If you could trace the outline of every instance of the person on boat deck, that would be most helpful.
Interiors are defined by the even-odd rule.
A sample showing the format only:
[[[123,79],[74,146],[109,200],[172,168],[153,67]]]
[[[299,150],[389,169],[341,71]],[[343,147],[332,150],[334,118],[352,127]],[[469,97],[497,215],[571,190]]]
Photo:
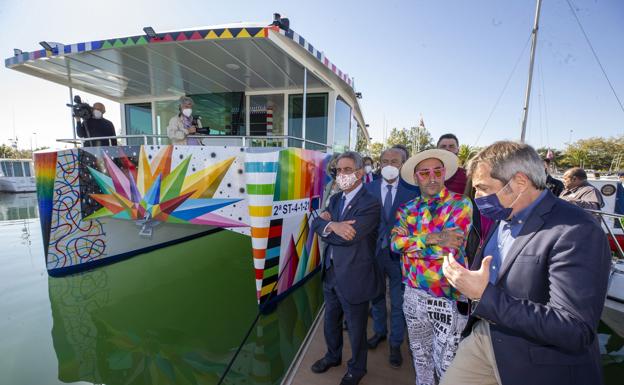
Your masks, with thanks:
[[[467,182],[467,177],[465,169],[461,167],[458,167],[457,172],[449,179],[445,182],[445,186],[450,190],[456,193],[463,194],[465,190]],[[459,145],[457,137],[453,133],[448,133],[443,135],[439,138],[436,146],[437,148],[449,151],[456,155],[458,154],[459,150]]]
[[[76,132],[78,136],[82,138],[97,137],[116,136],[115,129],[113,123],[102,116],[106,111],[105,106],[99,102],[93,103],[92,117],[83,121],[79,117],[75,117],[76,121]],[[101,146],[117,146],[117,139],[102,139],[98,140],[84,141],[84,147]]]
[[[566,171],[563,176],[564,189],[559,197],[564,200],[583,208],[598,210],[605,206],[602,195],[598,189],[587,182],[587,174],[582,168],[576,167]]]
[[[551,176],[549,171],[551,163],[551,159],[545,158],[544,161],[544,165],[546,176],[546,186],[555,196],[559,196],[564,189],[564,183],[559,180]]]
[[[400,207],[396,214],[397,222],[391,233],[391,250],[401,254],[402,272],[405,287],[403,309],[407,326],[408,338],[415,370],[417,385],[435,385],[452,360],[460,340],[460,335],[467,321],[468,303],[464,296],[449,284],[442,272],[443,257],[450,253],[456,255],[459,262],[463,264],[466,258],[465,247],[472,220],[472,205],[469,199],[446,188],[443,183],[455,173],[458,166],[457,155],[445,150],[429,149],[414,155],[403,165],[401,174],[406,182],[419,185],[421,195]]]
[[[605,299],[612,255],[605,234],[589,213],[556,197],[547,189],[542,160],[533,148],[523,143],[501,141],[484,148],[471,161],[468,168],[475,190],[475,204],[482,214],[497,221],[485,245],[477,254],[469,270],[451,256],[444,257],[443,272],[449,282],[472,301],[470,317],[454,360],[441,380],[441,385],[502,385],[602,384],[601,360],[597,330]]]
[[[375,197],[366,191],[362,184],[363,162],[359,154],[348,150],[337,157],[336,170],[336,181],[342,192],[333,195],[327,208],[312,222],[311,229],[324,239],[325,246],[321,270],[325,303],[324,332],[327,350],[324,356],[312,365],[311,370],[316,373],[322,373],[333,367],[342,365],[343,332],[342,320],[344,316],[347,322],[352,355],[347,365],[347,372],[341,380],[340,385],[357,385],[366,373],[367,363],[366,326],[367,328],[369,301],[381,295],[383,284],[380,272],[374,260],[374,252],[380,213],[380,205]]]
[[[363,177],[363,181],[364,183],[368,183],[372,182],[375,178],[374,179],[373,168],[373,161],[371,157],[365,156],[361,159],[363,159],[364,165],[364,169],[365,173]]]
[[[407,160],[403,152],[398,149],[388,148],[381,153],[381,178],[365,185],[368,192],[375,196],[382,207],[376,244],[375,257],[384,278],[388,276],[391,308],[390,317],[390,346],[389,362],[391,366],[397,368],[401,366],[403,360],[401,354],[400,347],[403,341],[405,332],[405,320],[402,308],[403,302],[404,287],[402,281],[400,255],[390,250],[390,233],[396,221],[395,215],[398,207],[413,199],[418,195],[416,191],[405,188],[399,182],[400,169]],[[379,298],[372,301],[372,316],[374,323],[373,329],[374,335],[367,341],[369,350],[377,347],[379,343],[387,338],[388,330],[387,323],[386,290]]]
[[[192,113],[193,101],[190,97],[182,96],[179,100],[179,110],[178,114],[170,119],[167,129],[167,134],[173,145],[197,145],[202,143],[199,140],[188,136],[196,133],[198,128],[201,128],[201,122],[197,119],[197,125],[193,125],[193,117]]]

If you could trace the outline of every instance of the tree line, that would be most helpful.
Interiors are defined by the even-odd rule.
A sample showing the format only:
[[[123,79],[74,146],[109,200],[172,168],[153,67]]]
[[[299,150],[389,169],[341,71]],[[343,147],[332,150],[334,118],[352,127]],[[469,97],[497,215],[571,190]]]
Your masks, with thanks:
[[[604,172],[617,172],[624,169],[624,135],[613,137],[595,137],[579,140],[569,144],[563,149],[542,147],[535,150],[544,158],[550,150],[554,156],[552,161],[558,170],[562,170],[579,166],[589,170]],[[393,128],[387,138],[386,143],[372,142],[365,146],[357,146],[366,148],[365,152],[369,154],[374,160],[379,160],[381,153],[384,148],[399,144],[405,145],[409,150],[416,149],[423,150],[434,148],[436,144],[428,130],[422,127],[417,130],[413,128]],[[461,143],[458,155],[461,164],[464,165],[482,148],[477,146],[471,146]]]

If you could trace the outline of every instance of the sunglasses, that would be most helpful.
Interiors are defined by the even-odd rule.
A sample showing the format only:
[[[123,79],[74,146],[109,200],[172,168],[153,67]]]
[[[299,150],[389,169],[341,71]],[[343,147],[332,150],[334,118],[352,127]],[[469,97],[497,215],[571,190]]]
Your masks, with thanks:
[[[439,168],[417,170],[415,173],[419,179],[424,180],[428,178],[440,178],[444,176],[445,174],[445,168],[443,167],[437,167]]]

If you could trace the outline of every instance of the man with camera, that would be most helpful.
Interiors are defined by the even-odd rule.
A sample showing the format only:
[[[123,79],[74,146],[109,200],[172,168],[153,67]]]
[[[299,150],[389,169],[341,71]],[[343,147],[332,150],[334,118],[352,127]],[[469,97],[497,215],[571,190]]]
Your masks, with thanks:
[[[96,102],[91,109],[86,103],[82,104],[82,113],[73,112],[77,123],[76,126],[77,135],[82,138],[116,136],[115,129],[112,122],[104,118],[103,115],[106,111],[105,106],[102,103]],[[117,139],[99,139],[97,140],[89,140],[84,142],[84,147],[101,146],[117,146]]]
[[[201,131],[202,127],[200,117],[192,115],[193,100],[187,96],[182,96],[179,100],[179,113],[170,119],[167,129],[167,135],[170,139],[173,145],[198,145],[202,143],[198,138],[189,137],[189,135],[205,133]]]

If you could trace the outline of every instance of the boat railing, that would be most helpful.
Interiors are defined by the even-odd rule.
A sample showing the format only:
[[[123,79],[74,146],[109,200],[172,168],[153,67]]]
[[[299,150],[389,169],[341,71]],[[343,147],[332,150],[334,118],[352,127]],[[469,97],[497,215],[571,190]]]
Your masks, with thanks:
[[[289,135],[273,136],[247,135],[243,136],[237,135],[192,135],[188,137],[196,140],[201,145],[226,145],[246,147],[296,147],[300,148],[304,146],[309,149],[325,150],[332,149],[331,145],[311,140]],[[84,146],[84,142],[99,140],[115,139],[127,145],[150,145],[169,144],[170,140],[168,136],[164,135],[146,134],[135,134],[133,135],[123,135],[82,138],[57,139],[57,142]]]
[[[584,210],[599,217],[600,217],[602,223],[613,240],[618,253],[618,257],[621,259],[624,259],[624,252],[617,239],[612,229],[608,224],[605,218],[606,217],[614,218],[620,220],[624,219],[624,215],[606,212],[605,212],[599,210],[587,209]]]

